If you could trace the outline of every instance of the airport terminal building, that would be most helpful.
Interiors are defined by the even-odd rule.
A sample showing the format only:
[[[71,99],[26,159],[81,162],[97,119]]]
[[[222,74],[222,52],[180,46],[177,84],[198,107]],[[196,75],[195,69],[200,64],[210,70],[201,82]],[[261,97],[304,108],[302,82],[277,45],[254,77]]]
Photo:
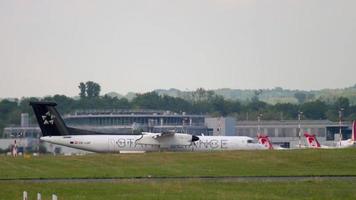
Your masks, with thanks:
[[[73,114],[67,115],[64,116],[64,120],[68,126],[104,132],[110,134],[133,134],[136,132],[156,132],[169,131],[182,132],[192,134],[204,134],[209,135],[209,131],[205,124],[205,115],[191,115],[184,113],[174,113],[169,111],[149,110],[86,110],[84,111],[77,111]]]

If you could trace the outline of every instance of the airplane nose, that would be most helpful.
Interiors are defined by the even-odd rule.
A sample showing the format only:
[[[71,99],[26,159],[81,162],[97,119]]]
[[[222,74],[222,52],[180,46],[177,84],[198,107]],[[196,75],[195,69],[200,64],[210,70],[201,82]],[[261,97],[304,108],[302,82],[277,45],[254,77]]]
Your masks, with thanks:
[[[192,142],[198,141],[199,139],[200,138],[194,135],[192,137]]]

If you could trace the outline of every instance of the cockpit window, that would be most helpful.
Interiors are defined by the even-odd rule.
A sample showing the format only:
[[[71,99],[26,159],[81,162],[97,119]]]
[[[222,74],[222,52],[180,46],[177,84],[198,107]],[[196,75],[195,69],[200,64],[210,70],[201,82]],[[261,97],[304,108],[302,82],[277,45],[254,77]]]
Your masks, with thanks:
[[[253,143],[253,140],[247,140],[247,143]]]

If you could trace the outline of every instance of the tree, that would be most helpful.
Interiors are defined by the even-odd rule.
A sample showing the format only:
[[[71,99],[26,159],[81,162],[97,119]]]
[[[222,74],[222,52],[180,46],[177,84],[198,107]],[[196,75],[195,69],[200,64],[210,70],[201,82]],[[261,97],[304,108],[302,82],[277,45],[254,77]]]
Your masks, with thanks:
[[[271,112],[277,113],[278,114],[274,116],[278,116],[278,117],[274,119],[281,119],[283,116],[283,119],[287,119],[291,120],[292,119],[296,119],[296,118],[298,114],[299,106],[295,104],[287,103],[277,103],[277,104],[273,106]],[[265,116],[264,118],[266,118]]]
[[[19,112],[17,99],[16,101],[10,101],[5,99],[5,100],[0,101],[0,136],[2,136],[2,132],[4,127],[8,124],[15,123],[19,120],[19,116],[21,116],[18,114]]]
[[[92,81],[89,81],[85,83],[86,89],[86,95],[88,98],[99,97],[101,89],[100,85],[99,84]]]
[[[259,97],[258,96],[262,93],[260,92],[256,92],[255,90],[255,95],[252,97],[251,102],[249,102],[248,106],[247,104],[247,109],[251,111],[259,111],[263,110],[267,107],[267,103],[264,102],[259,100]]]
[[[209,101],[215,98],[216,95],[215,95],[214,91],[210,90],[206,90],[203,88],[197,88],[199,89],[195,89],[197,90],[191,93],[192,97],[192,100],[198,102],[204,101],[208,100]]]
[[[16,101],[12,101],[8,100],[5,99],[0,102],[0,113],[1,113],[0,117],[5,117],[6,115],[7,114],[11,112],[16,108],[18,103]]]
[[[306,103],[305,102],[307,98],[307,95],[305,93],[301,92],[296,92],[294,95],[294,96],[298,101],[299,105],[300,104]]]
[[[336,101],[334,105],[336,109],[337,108],[339,109],[343,108],[346,112],[348,110],[350,105],[349,100],[348,98],[343,97],[339,97]]]
[[[241,103],[237,100],[233,101],[229,100],[231,101],[225,101],[226,107],[227,107],[227,111],[229,114],[233,113],[237,113],[241,112],[242,108],[242,107]]]
[[[308,102],[302,105],[302,110],[304,113],[307,119],[325,119],[326,117],[326,113],[328,109],[328,106],[323,102],[319,100],[315,100],[317,101],[309,102]]]
[[[326,113],[327,118],[334,121],[338,120],[339,116],[339,110],[342,109],[343,109],[343,117],[347,117],[348,115],[352,114],[352,109],[351,111],[350,106],[349,99],[344,97],[340,97],[331,105]]]
[[[132,101],[133,106],[137,108],[146,109],[160,109],[163,104],[162,103],[162,98],[155,92],[149,92],[147,93],[141,94],[137,94],[137,95]]]
[[[253,103],[260,102],[259,96],[263,93],[263,90],[259,89],[261,90],[255,90],[254,93],[253,97],[251,99],[252,104]]]
[[[85,83],[81,82],[80,83],[78,87],[80,89],[80,93],[79,94],[80,98],[85,98],[86,96],[86,87]]]
[[[229,111],[228,110],[228,105],[225,100],[222,96],[215,96],[215,98],[214,98],[210,101],[213,109],[213,111],[218,112],[220,115],[225,116],[226,116]]]
[[[95,97],[99,97],[101,89],[101,86],[99,84],[95,83],[93,89],[93,96]]]

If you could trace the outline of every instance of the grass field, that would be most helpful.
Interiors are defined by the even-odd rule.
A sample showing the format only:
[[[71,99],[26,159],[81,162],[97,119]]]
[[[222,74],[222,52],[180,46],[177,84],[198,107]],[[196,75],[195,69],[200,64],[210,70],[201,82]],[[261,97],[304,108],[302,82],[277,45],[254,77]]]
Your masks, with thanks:
[[[326,175],[356,175],[356,149],[340,149],[338,150],[305,150],[283,151],[246,151],[190,153],[172,153],[168,152],[139,154],[94,154],[83,156],[43,156],[27,158],[20,157],[16,158],[0,156],[0,179],[39,178],[79,178],[142,177],[159,177],[204,176],[281,176]],[[121,199],[356,199],[356,181],[325,180],[278,182],[261,182],[257,181],[243,182],[215,180],[167,180],[127,181],[104,183],[26,183],[20,181],[14,182],[0,182],[0,200],[21,199],[22,191],[26,190],[32,195],[30,199],[35,199],[36,192],[40,192],[49,199],[50,193],[57,193],[60,199],[104,199],[108,200]]]
[[[300,175],[356,175],[356,148],[355,149],[321,150],[268,151],[237,151],[229,152],[181,153],[172,153],[168,152],[158,153],[134,154],[95,154],[83,156],[47,156],[33,157],[26,159],[22,157],[13,158],[11,157],[0,156],[0,179],[33,178],[62,178],[111,177],[126,177],[167,176],[171,177],[182,176],[277,176]]]
[[[43,199],[50,199],[51,193],[56,193],[60,200],[121,200],[133,200],[182,199],[186,200],[205,199],[203,200],[216,199],[222,200],[229,199],[324,199],[356,199],[356,194],[354,190],[356,183],[347,181],[316,181],[294,182],[275,182],[271,183],[267,182],[255,182],[245,183],[205,181],[207,182],[193,181],[165,181],[161,182],[137,183],[84,183],[68,183],[24,184],[20,183],[12,184],[0,184],[1,192],[0,200],[21,200],[23,190],[29,191],[30,200],[36,199],[36,193],[41,192]]]

